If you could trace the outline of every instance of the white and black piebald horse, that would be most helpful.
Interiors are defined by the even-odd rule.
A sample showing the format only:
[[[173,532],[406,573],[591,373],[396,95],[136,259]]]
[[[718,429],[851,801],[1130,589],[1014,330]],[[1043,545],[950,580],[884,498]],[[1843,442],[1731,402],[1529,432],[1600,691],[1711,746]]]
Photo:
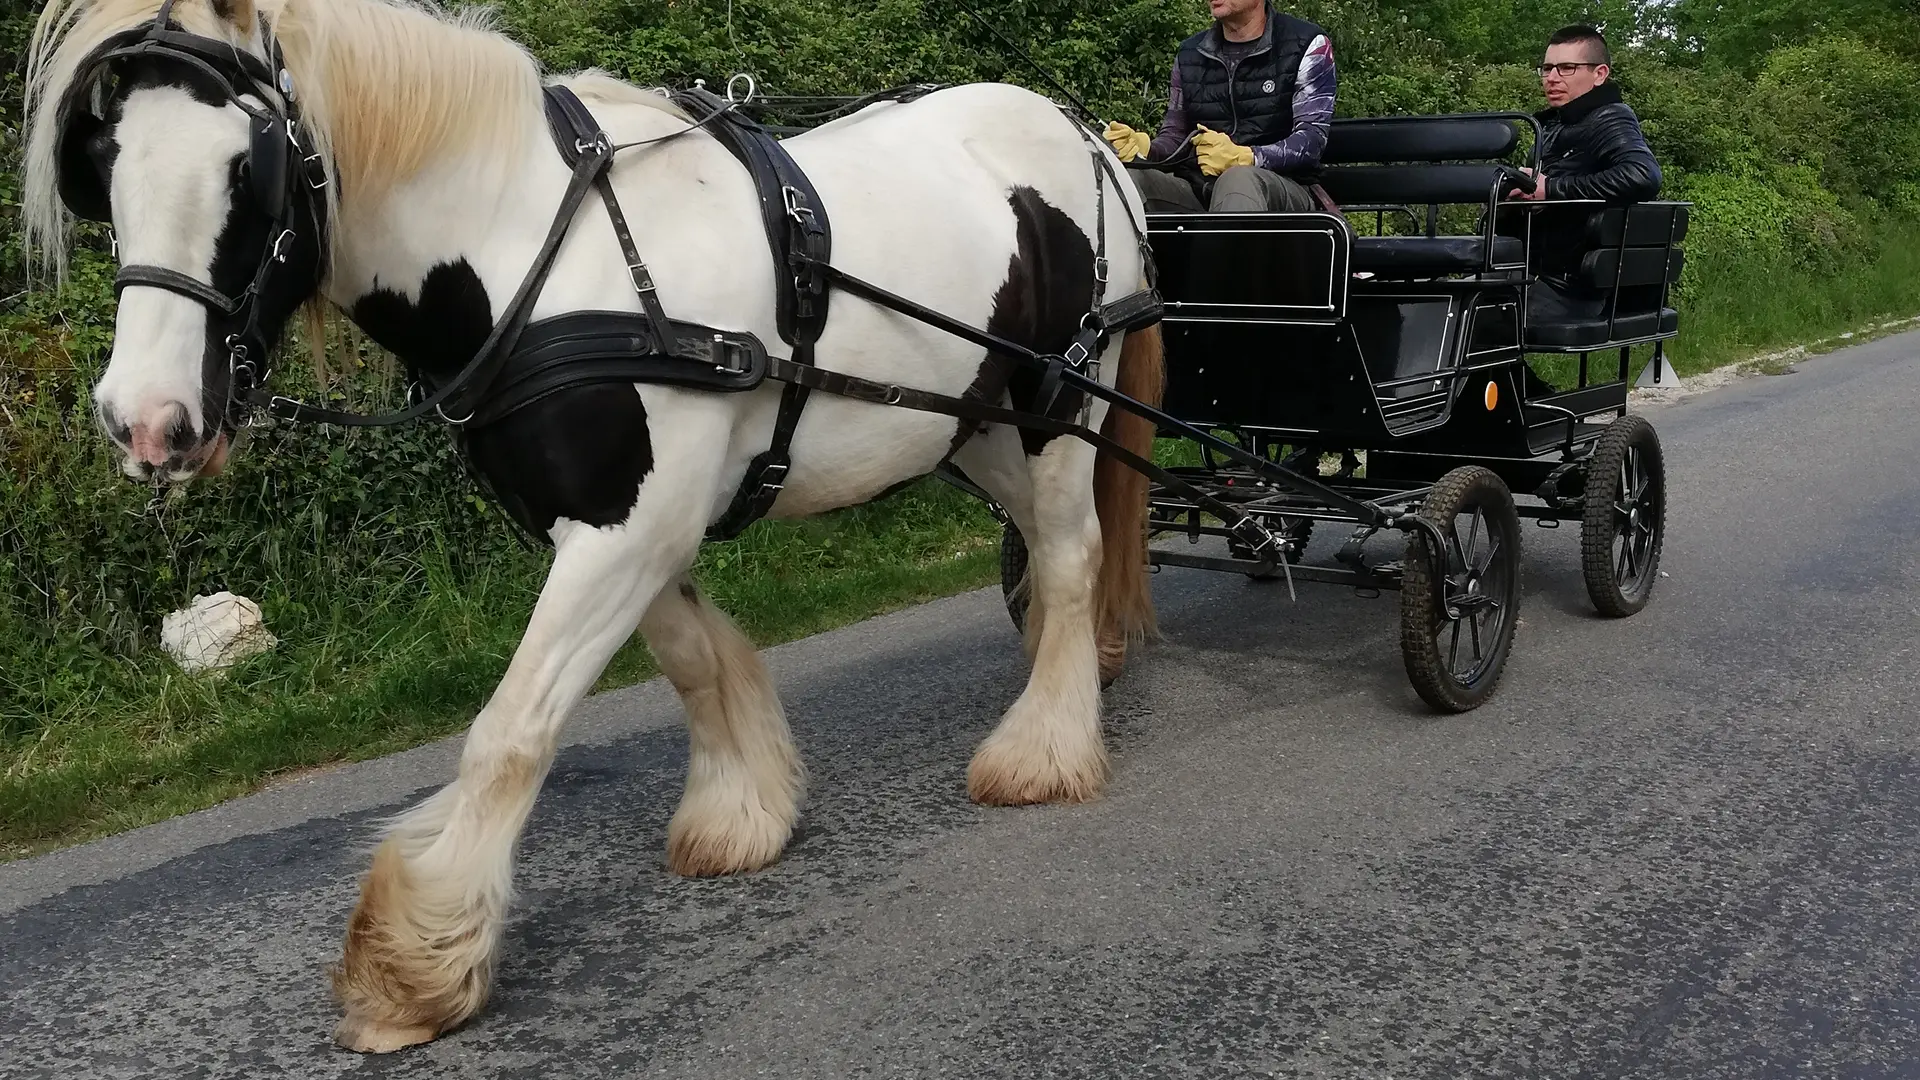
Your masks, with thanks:
[[[542,115],[543,77],[528,53],[472,15],[450,17],[410,0],[175,0],[166,14],[200,60],[164,53],[118,55],[101,81],[101,49],[156,20],[162,0],[50,0],[29,56],[28,225],[37,250],[62,263],[69,212],[112,221],[124,271],[111,362],[94,391],[99,418],[134,478],[181,481],[221,469],[236,431],[236,401],[295,312],[331,303],[433,384],[467,365],[527,273],[571,178]],[[505,678],[471,726],[455,780],[394,822],[374,857],[332,978],[344,1011],[337,1038],[355,1049],[382,1051],[429,1040],[474,1015],[485,1002],[510,894],[515,849],[567,715],[636,626],[685,702],[692,749],[684,796],[667,832],[669,866],[689,876],[750,871],[776,861],[801,811],[805,775],[774,688],[750,643],[687,577],[699,545],[772,435],[781,386],[736,393],[621,383],[573,387],[467,436],[473,460],[556,549],[551,572]],[[1095,282],[1096,174],[1087,140],[1052,102],[1010,85],[972,85],[872,107],[785,142],[832,217],[834,265],[953,318],[1041,352],[1063,350],[1102,289],[1131,294],[1146,281],[1138,193],[1108,174],[1104,223],[1112,286]],[[814,393],[792,439],[792,470],[771,514],[791,518],[858,504],[952,459],[1007,510],[1030,544],[1029,683],[976,753],[967,773],[970,796],[989,805],[1067,802],[1096,796],[1107,777],[1099,689],[1152,621],[1144,553],[1145,481],[1082,441]],[[622,152],[610,176],[672,318],[755,335],[777,353],[776,276],[749,172],[702,129]],[[898,386],[1028,408],[1040,378],[1021,364],[865,300],[839,292],[817,347],[817,366]],[[589,199],[567,234],[531,315],[640,308],[607,212]],[[656,93],[589,72],[564,79],[616,143],[650,140],[689,128],[689,117]],[[1110,338],[1099,371],[1125,394],[1157,403],[1163,368],[1157,328]],[[1094,401],[1089,422],[1137,455],[1150,453],[1152,425]],[[297,106],[302,144],[290,155],[256,130]],[[283,205],[285,169],[316,169],[319,198]]]

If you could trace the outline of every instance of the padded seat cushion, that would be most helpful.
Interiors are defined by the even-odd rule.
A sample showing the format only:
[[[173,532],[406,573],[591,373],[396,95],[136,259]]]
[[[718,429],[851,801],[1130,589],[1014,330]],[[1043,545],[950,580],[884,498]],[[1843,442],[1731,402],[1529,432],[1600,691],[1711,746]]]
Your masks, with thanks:
[[[1531,324],[1527,327],[1527,345],[1531,347],[1556,348],[1599,347],[1609,342],[1609,324],[1606,318],[1549,323]],[[1663,308],[1657,315],[1651,312],[1620,316],[1612,325],[1611,340],[1625,340],[1647,337],[1656,334],[1675,334],[1678,329],[1678,314],[1673,308]]]
[[[1484,266],[1485,238],[1475,236],[1417,237],[1388,236],[1384,237],[1355,237],[1353,245],[1352,266],[1354,270],[1389,275],[1463,273],[1479,272]],[[1517,265],[1523,260],[1523,245],[1517,237],[1495,237],[1494,260],[1495,265]]]

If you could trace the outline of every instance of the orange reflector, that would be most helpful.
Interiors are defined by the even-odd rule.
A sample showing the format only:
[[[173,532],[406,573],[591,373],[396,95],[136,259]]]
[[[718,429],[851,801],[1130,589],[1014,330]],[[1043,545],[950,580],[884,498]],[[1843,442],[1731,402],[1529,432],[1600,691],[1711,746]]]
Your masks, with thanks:
[[[1496,383],[1491,380],[1485,385],[1484,398],[1485,406],[1488,411],[1493,411],[1498,403],[1499,395]]]

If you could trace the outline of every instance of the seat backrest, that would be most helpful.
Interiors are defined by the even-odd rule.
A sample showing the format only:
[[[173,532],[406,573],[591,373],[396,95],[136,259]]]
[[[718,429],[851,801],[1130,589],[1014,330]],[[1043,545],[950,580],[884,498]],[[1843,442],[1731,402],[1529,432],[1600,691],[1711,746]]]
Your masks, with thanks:
[[[1331,198],[1341,204],[1487,204],[1498,197],[1500,184],[1515,173],[1510,167],[1488,164],[1401,164],[1391,165],[1342,166],[1325,169],[1320,182]]]
[[[1487,161],[1503,159],[1518,146],[1521,127],[1512,120],[1490,117],[1403,117],[1342,119],[1331,123],[1328,142],[1321,157],[1324,165],[1337,165]]]
[[[1608,296],[1613,310],[1624,315],[1659,311],[1666,303],[1671,287],[1679,282],[1685,267],[1685,253],[1681,246],[1690,225],[1690,205],[1682,202],[1661,201],[1598,208],[1590,212],[1582,235],[1582,249],[1578,255],[1576,278],[1581,285]]]
[[[1679,281],[1684,265],[1684,250],[1662,247],[1614,247],[1591,250],[1583,255],[1580,264],[1580,276],[1584,283],[1595,289],[1608,290],[1640,286],[1669,285]]]
[[[1424,231],[1430,236],[1437,234],[1443,206],[1481,206],[1491,212],[1519,174],[1514,156],[1525,130],[1538,130],[1534,119],[1520,114],[1491,113],[1463,115],[1382,117],[1337,120],[1332,123],[1318,181],[1332,200],[1346,210],[1375,213],[1375,230],[1386,232],[1385,214],[1407,215],[1416,229],[1421,225],[1419,208],[1424,208]]]
[[[1625,244],[1630,247],[1663,247],[1670,243],[1677,244],[1685,239],[1690,225],[1690,206],[1684,203],[1654,202],[1622,207],[1610,207],[1595,213],[1589,219],[1586,234],[1586,243],[1589,250],[1621,246],[1623,230]]]

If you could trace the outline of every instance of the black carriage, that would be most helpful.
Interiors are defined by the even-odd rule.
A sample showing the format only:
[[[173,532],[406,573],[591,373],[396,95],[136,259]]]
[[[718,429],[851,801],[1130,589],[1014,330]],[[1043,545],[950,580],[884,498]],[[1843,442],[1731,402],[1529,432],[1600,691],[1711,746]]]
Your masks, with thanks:
[[[1661,202],[1625,206],[1504,200],[1540,145],[1534,119],[1517,113],[1336,121],[1321,183],[1339,213],[1149,214],[1150,239],[1159,275],[1169,380],[1159,432],[1177,460],[1151,487],[1152,563],[1208,569],[1401,593],[1403,658],[1418,694],[1438,710],[1468,711],[1492,696],[1507,658],[1517,617],[1522,517],[1547,528],[1578,521],[1587,591],[1602,615],[1631,616],[1647,604],[1656,582],[1665,516],[1664,460],[1653,426],[1628,410],[1631,349],[1651,345],[1654,365],[1679,326],[1669,295],[1682,269],[1689,203]],[[1585,224],[1578,274],[1607,300],[1600,318],[1542,323],[1527,319],[1535,213],[1581,214]],[[1002,546],[1007,590],[1016,623],[1026,550],[1010,523]],[[1303,557],[1315,526],[1354,527],[1330,560],[1310,565]],[[1578,358],[1558,390],[1532,370],[1530,358]],[[1219,538],[1210,554],[1165,540]],[[1385,532],[1405,540],[1379,553],[1367,543]]]

